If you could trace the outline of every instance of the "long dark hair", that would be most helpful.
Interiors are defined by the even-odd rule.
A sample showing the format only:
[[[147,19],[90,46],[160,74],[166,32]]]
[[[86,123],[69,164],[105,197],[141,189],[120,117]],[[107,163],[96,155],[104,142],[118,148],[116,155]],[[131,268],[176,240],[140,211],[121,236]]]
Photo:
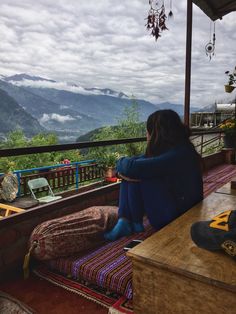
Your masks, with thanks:
[[[159,110],[153,113],[148,117],[146,127],[150,137],[150,139],[147,144],[146,153],[146,157],[152,157],[157,156],[167,151],[172,148],[181,143],[185,143],[193,146],[189,139],[190,135],[190,129],[183,124],[178,114],[175,111],[167,109],[169,110]]]

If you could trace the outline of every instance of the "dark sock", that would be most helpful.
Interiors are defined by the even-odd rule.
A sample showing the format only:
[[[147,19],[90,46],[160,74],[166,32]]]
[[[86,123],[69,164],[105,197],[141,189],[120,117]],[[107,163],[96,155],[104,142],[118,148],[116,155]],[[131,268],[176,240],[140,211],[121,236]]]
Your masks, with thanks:
[[[104,235],[105,240],[114,241],[124,236],[128,236],[132,234],[132,229],[130,224],[128,220],[121,218],[120,217],[117,223],[113,229],[109,232],[106,232]]]
[[[134,233],[140,233],[145,231],[143,224],[144,223],[140,223],[132,222],[131,227],[132,225],[132,229]]]

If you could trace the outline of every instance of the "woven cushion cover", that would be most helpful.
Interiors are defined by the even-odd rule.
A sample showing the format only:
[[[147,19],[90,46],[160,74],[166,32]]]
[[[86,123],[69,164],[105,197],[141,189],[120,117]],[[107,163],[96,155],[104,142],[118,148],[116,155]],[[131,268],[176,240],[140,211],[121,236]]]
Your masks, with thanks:
[[[116,241],[108,243],[90,253],[88,253],[81,257],[82,256],[77,255],[65,258],[61,258],[47,262],[47,264],[51,269],[83,283],[89,282],[97,285],[108,290],[108,291],[117,293],[117,294],[126,296],[128,299],[132,299],[132,268],[131,259],[127,257],[124,248],[128,243],[134,239],[144,239],[150,236],[155,231],[145,220],[145,232],[132,235],[128,237],[124,237]]]
[[[232,178],[236,176],[236,166],[234,165],[228,164],[224,164],[215,167],[211,169],[204,173],[203,177],[204,189],[204,197],[208,196],[210,193],[216,190],[226,183],[230,181]]]
[[[29,243],[30,248],[34,242],[36,245],[32,253],[38,259],[43,260],[54,259],[63,256],[67,256],[93,248],[104,242],[104,238],[103,237],[104,231],[112,229],[117,221],[117,215],[118,209],[114,206],[94,206],[73,214],[67,215],[57,219],[49,220],[37,226],[32,232]]]

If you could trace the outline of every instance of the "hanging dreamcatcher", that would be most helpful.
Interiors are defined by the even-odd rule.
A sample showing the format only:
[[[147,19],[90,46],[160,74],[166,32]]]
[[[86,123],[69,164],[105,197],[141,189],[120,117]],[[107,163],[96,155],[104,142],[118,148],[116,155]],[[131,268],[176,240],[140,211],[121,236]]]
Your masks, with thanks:
[[[147,30],[151,30],[151,35],[155,37],[156,41],[160,36],[161,38],[161,34],[164,30],[168,30],[168,29],[166,25],[166,21],[167,17],[165,11],[165,1],[163,0],[159,1],[155,0],[149,0],[150,9],[149,9],[146,26]],[[170,0],[170,10],[168,14],[168,19],[173,17],[172,6],[172,0]]]
[[[213,35],[212,32],[212,22],[210,22],[210,39],[206,46],[205,45],[205,50],[206,54],[209,58],[210,61],[211,59],[215,54],[215,43],[216,39],[215,30],[215,21],[213,25],[214,26],[213,29]]]

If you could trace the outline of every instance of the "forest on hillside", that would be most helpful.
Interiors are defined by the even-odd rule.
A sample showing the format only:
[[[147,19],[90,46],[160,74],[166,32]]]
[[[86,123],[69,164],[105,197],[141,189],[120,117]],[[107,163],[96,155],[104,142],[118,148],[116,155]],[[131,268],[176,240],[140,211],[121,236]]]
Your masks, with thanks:
[[[116,145],[112,146],[93,148],[85,150],[78,150],[35,154],[20,156],[4,157],[0,158],[0,173],[5,173],[16,170],[20,170],[54,165],[62,163],[66,158],[71,162],[75,162],[93,159],[98,160],[100,165],[104,167],[111,166],[115,166],[116,160],[123,156],[130,156],[143,153],[145,148],[145,143],[130,144]],[[124,112],[123,117],[118,121],[116,126],[109,126],[100,128],[88,133],[83,139],[79,138],[76,141],[92,141],[138,137],[145,136],[145,127],[144,123],[140,122],[139,116],[136,104],[135,103],[130,107],[125,109]],[[6,140],[0,142],[0,148],[12,148],[40,146],[54,145],[58,144],[58,137],[54,134],[50,134],[40,133],[28,139],[22,130],[17,130],[8,133]]]

